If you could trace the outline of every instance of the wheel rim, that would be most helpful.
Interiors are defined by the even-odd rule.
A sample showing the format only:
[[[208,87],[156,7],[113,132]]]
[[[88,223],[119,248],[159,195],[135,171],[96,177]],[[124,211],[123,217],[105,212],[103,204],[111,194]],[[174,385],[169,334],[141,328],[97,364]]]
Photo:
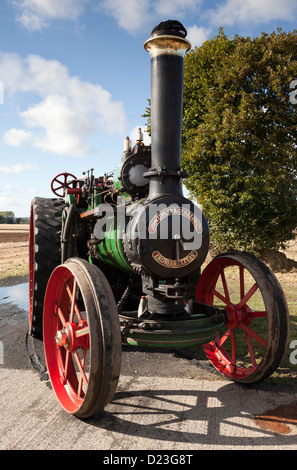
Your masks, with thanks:
[[[196,295],[198,301],[217,306],[224,309],[226,314],[226,323],[224,329],[217,334],[215,340],[203,346],[204,351],[215,368],[225,376],[233,380],[247,382],[252,381],[253,376],[259,378],[261,374],[265,375],[271,364],[267,358],[269,349],[272,345],[271,331],[277,328],[276,322],[272,319],[267,305],[271,304],[270,292],[257,270],[253,271],[243,257],[240,262],[238,258],[223,256],[213,260],[204,271],[198,284]]]
[[[70,261],[57,267],[52,274],[47,287],[44,305],[44,314],[43,331],[45,355],[50,378],[56,397],[65,410],[80,417],[88,417],[101,411],[114,393],[119,373],[119,362],[115,362],[113,356],[114,349],[112,344],[106,345],[105,338],[104,326],[101,325],[100,310],[96,304],[96,295],[93,280],[88,270],[96,267],[85,268],[84,264]],[[106,327],[110,329],[110,324]]]

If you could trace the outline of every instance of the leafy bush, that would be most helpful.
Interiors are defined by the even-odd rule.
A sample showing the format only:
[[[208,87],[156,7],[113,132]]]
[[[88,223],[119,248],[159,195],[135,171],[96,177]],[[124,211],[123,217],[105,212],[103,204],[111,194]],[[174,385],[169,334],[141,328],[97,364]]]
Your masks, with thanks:
[[[183,138],[182,165],[190,174],[185,183],[192,196],[201,204],[210,226],[212,243],[217,251],[233,248],[258,252],[262,249],[278,249],[295,236],[297,221],[297,182],[296,178],[297,158],[296,148],[297,134],[296,106],[289,99],[291,81],[297,78],[297,31],[286,33],[280,30],[269,35],[265,34],[253,39],[237,36],[229,38],[220,29],[218,35],[186,55],[185,62]]]

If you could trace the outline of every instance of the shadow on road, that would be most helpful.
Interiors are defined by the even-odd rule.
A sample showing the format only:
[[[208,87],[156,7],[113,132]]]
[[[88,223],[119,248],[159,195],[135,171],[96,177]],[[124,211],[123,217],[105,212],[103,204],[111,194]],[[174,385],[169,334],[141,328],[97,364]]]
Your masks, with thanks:
[[[296,397],[290,397],[278,392],[275,393],[261,390],[247,390],[238,385],[228,383],[213,391],[208,389],[207,384],[203,383],[205,390],[189,390],[186,386],[179,390],[168,390],[158,389],[150,390],[118,391],[103,415],[87,421],[89,425],[129,436],[134,436],[136,440],[140,438],[155,439],[162,441],[182,443],[203,444],[208,448],[212,446],[244,447],[249,445],[260,448],[264,446],[287,446],[296,445],[297,421],[291,421],[285,417],[290,433],[282,434],[270,429],[262,429],[259,425],[256,418],[259,413],[277,403],[289,407],[286,403],[290,402],[291,409],[296,413],[297,407]],[[273,430],[273,426],[279,417],[271,415],[269,419]]]

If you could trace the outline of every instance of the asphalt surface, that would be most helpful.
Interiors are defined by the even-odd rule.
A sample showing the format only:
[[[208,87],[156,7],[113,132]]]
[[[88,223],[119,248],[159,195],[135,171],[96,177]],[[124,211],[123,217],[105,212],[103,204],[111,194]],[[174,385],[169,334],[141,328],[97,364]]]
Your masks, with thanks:
[[[219,376],[205,360],[191,357],[185,352],[183,356],[174,351],[143,351],[123,346],[121,378],[114,398],[102,414],[88,420],[80,420],[64,411],[60,406],[51,387],[46,370],[42,343],[27,336],[28,322],[26,308],[20,308],[17,300],[9,295],[5,299],[0,294],[0,450],[102,450],[110,461],[102,463],[111,463],[120,450],[132,459],[134,451],[168,453],[177,452],[191,455],[200,450],[297,450],[297,389],[292,386],[278,386],[268,383],[248,388],[244,388]],[[125,464],[131,467],[136,466],[136,460],[125,460]],[[138,457],[138,464],[143,464],[143,460]],[[187,460],[178,463],[193,463]],[[149,464],[158,462],[151,460]]]

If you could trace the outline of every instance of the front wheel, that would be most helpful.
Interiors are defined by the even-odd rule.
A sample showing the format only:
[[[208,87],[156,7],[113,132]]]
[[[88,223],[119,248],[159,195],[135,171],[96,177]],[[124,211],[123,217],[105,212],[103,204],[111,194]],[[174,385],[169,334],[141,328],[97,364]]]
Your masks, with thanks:
[[[202,274],[197,287],[196,296],[198,301],[224,309],[226,316],[226,322],[224,330],[217,333],[215,340],[203,346],[204,351],[212,364],[220,373],[236,382],[250,384],[260,382],[274,372],[280,364],[287,346],[289,335],[289,315],[286,300],[279,282],[267,266],[250,254],[241,252],[231,252],[217,257],[206,267]]]
[[[88,418],[102,411],[112,398],[115,392],[120,374],[121,358],[121,336],[116,304],[110,287],[104,275],[97,267],[77,258],[71,258],[54,270],[48,282],[44,303],[43,333],[45,356],[51,383],[57,398],[63,408],[68,412],[82,418]]]

